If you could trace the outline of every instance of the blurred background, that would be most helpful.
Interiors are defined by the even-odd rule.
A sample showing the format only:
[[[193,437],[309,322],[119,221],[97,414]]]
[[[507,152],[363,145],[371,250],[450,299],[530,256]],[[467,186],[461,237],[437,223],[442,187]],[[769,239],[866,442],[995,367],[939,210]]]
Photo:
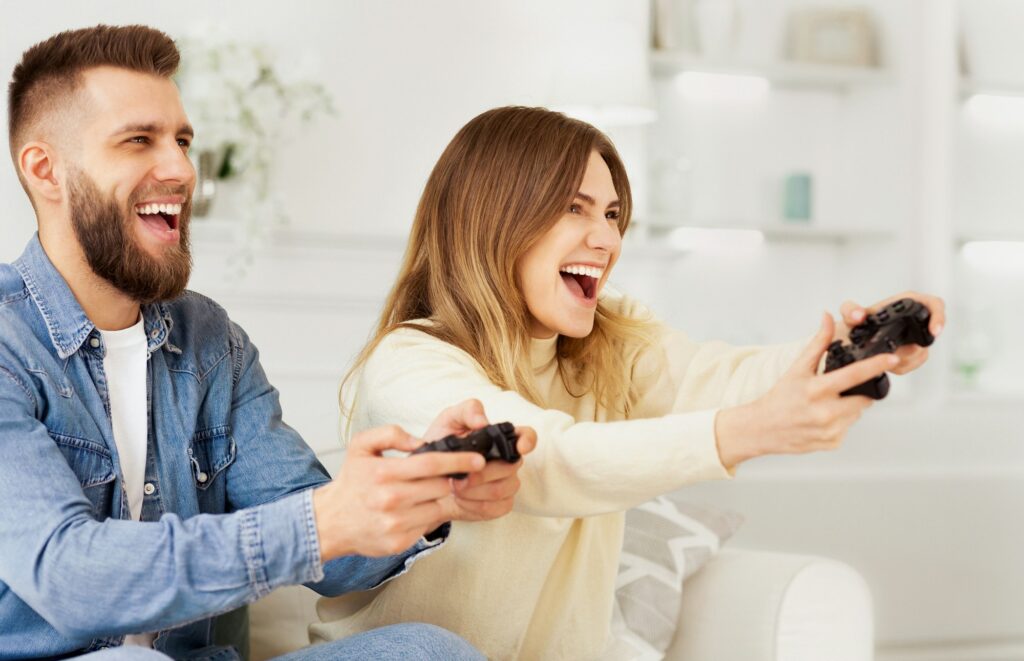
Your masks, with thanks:
[[[105,0],[86,3],[64,0],[38,4],[4,1],[0,38],[0,68],[7,78],[24,49],[58,31],[100,23],[147,23],[180,40],[184,58],[179,85],[198,134],[192,152],[204,175],[197,196],[207,208],[193,219],[194,276],[191,287],[217,299],[254,338],[271,379],[281,391],[286,417],[334,468],[340,459],[336,389],[347,364],[366,338],[396,272],[419,195],[434,161],[457,130],[480,111],[503,104],[530,104],[562,109],[606,129],[626,159],[636,198],[636,216],[612,282],[696,338],[767,344],[809,336],[822,312],[850,298],[866,305],[908,288],[941,294],[949,304],[949,323],[924,370],[894,382],[893,393],[858,424],[840,451],[813,456],[760,459],[742,467],[735,481],[688,489],[692,498],[740,511],[747,519],[732,545],[824,555],[849,562],[866,576],[875,597],[879,659],[1024,659],[1024,451],[1019,424],[1024,403],[1024,221],[1024,2],[1014,0],[861,0],[856,3],[785,0],[431,0],[240,2],[183,0],[172,5]],[[15,260],[36,227],[31,209],[10,166],[0,172],[0,262]]]

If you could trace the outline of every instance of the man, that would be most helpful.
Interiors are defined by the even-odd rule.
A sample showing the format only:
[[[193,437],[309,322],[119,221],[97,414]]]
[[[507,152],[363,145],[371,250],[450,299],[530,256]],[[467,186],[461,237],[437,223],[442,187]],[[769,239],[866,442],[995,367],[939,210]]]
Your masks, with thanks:
[[[178,65],[179,53],[168,36],[147,27],[97,27],[58,34],[24,52],[9,89],[9,139],[16,170],[36,212],[39,231],[14,265],[0,265],[0,658],[238,658],[234,648],[214,646],[211,617],[254,601],[279,586],[303,583],[327,596],[371,588],[402,574],[416,560],[444,543],[451,519],[484,520],[506,514],[518,487],[517,464],[488,463],[474,453],[428,453],[404,458],[382,457],[384,450],[411,450],[421,442],[396,428],[370,430],[353,441],[340,475],[332,482],[309,448],[282,420],[277,391],[268,383],[249,338],[214,302],[185,290],[191,267],[188,234],[194,171],[187,155],[192,133],[171,76]],[[297,653],[294,658],[480,658],[463,640],[434,626],[409,624],[390,627]],[[487,422],[479,403],[468,402],[442,413],[425,436],[429,438],[476,429]],[[536,439],[531,429],[520,429],[520,451],[529,453]],[[466,481],[449,481],[447,474],[470,472]]]

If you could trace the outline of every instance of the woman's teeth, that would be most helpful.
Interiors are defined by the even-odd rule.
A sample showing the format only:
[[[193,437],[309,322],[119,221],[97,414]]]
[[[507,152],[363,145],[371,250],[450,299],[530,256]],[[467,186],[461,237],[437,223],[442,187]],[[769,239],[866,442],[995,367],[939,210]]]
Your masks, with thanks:
[[[576,275],[585,275],[592,278],[600,279],[604,271],[602,268],[582,265],[569,265],[561,268],[560,272]]]
[[[153,204],[139,205],[135,207],[136,212],[142,215],[152,215],[158,213],[172,215],[176,215],[181,214],[182,204]]]

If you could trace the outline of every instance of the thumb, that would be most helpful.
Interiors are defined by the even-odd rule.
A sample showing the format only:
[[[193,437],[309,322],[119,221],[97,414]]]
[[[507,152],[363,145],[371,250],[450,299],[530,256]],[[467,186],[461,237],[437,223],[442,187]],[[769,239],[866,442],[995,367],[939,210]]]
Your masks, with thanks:
[[[835,328],[834,320],[830,313],[824,311],[820,328],[801,353],[792,366],[790,373],[808,374],[806,373],[816,374],[821,357],[833,340]]]

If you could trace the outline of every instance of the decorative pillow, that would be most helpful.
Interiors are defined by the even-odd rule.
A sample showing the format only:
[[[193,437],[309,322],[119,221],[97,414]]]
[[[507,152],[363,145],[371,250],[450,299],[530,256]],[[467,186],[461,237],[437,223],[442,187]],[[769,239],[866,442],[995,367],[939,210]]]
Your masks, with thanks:
[[[618,646],[637,659],[661,659],[673,639],[678,621],[684,580],[699,569],[739,527],[744,518],[740,514],[682,500],[676,493],[649,501],[628,511],[626,517],[624,542],[616,588],[616,622],[612,630]]]

